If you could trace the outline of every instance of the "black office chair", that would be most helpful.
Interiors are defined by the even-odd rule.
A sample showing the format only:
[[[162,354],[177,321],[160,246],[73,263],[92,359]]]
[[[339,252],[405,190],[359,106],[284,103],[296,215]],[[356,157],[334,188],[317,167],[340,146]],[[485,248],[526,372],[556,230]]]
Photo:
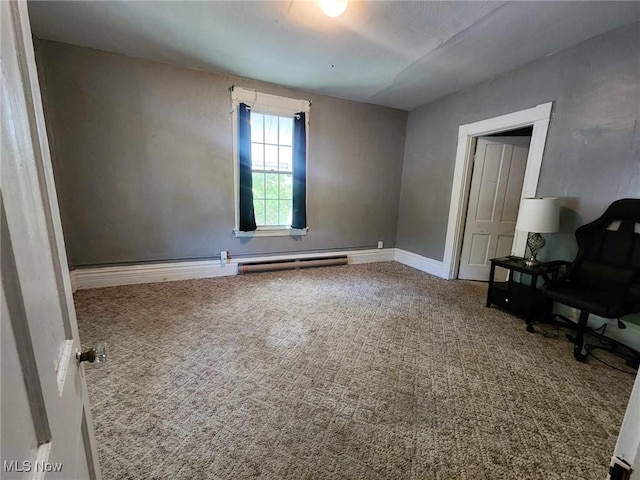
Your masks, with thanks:
[[[578,252],[574,261],[568,265],[566,274],[554,282],[547,283],[543,288],[543,294],[552,300],[580,310],[580,314],[575,336],[571,339],[574,343],[574,358],[584,363],[588,350],[584,343],[585,333],[598,334],[594,330],[586,328],[589,314],[611,319],[618,319],[618,325],[622,328],[626,327],[619,318],[629,314],[640,313],[640,199],[621,199],[612,203],[600,218],[577,229],[575,233],[578,244]],[[624,347],[631,355],[621,355],[628,360],[628,364],[637,368],[640,353],[600,334],[600,336],[605,338],[614,352],[619,352],[618,347]]]

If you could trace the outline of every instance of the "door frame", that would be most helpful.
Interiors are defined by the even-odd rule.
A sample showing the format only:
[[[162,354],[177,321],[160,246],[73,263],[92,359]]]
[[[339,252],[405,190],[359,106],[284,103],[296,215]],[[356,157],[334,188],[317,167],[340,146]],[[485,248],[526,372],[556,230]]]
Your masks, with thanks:
[[[531,108],[459,126],[453,182],[446,236],[443,263],[449,267],[447,279],[456,279],[458,274],[464,229],[476,142],[478,137],[529,126],[534,126],[526,166],[521,198],[534,197],[536,193],[553,103],[549,102]],[[526,233],[516,231],[512,249],[514,255],[524,256],[526,245]]]

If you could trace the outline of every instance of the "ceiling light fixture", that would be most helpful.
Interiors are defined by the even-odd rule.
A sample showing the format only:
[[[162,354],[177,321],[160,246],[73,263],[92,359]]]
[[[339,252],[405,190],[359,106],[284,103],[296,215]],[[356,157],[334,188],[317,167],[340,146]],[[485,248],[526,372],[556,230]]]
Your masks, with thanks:
[[[320,8],[327,16],[332,17],[337,17],[341,15],[345,10],[348,4],[348,0],[316,0]]]

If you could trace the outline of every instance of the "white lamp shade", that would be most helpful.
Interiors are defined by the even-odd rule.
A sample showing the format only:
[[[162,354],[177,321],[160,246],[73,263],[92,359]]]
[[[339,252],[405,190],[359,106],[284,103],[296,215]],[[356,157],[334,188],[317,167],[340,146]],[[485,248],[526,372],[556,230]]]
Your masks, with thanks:
[[[535,233],[551,233],[559,231],[559,217],[560,209],[559,198],[553,197],[544,197],[542,198],[526,198],[522,199],[520,204],[516,226],[517,230]]]

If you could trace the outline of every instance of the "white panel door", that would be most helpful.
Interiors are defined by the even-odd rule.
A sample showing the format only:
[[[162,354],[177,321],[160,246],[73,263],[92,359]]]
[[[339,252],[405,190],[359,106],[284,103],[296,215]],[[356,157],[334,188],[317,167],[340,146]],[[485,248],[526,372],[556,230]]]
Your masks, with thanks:
[[[460,262],[458,278],[463,279],[488,281],[490,268],[489,259],[509,255],[512,247],[518,210],[522,192],[522,187],[531,137],[486,137],[478,139],[474,162]]]
[[[91,479],[100,478],[83,368],[75,357],[80,346],[45,127],[26,3],[1,1],[0,5],[1,37],[1,152],[0,193],[1,227],[0,250],[2,288],[1,323],[2,350],[1,377],[1,446],[3,479]]]

